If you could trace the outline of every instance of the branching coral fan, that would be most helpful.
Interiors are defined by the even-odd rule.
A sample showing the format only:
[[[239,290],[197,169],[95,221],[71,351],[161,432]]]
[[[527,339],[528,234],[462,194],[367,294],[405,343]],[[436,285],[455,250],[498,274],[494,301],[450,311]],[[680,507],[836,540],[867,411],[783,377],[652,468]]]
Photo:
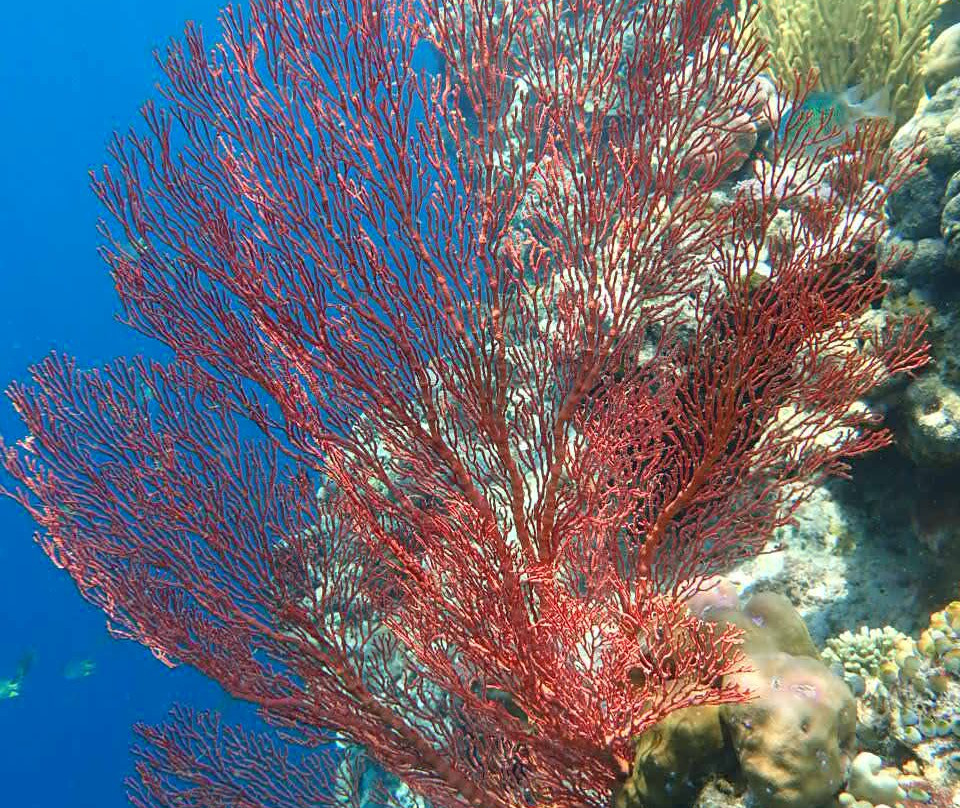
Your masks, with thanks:
[[[883,291],[871,254],[885,192],[869,178],[889,174],[877,130],[865,130],[827,161],[808,128],[778,144],[728,206],[716,206],[714,193],[735,160],[751,115],[786,113],[763,94],[757,50],[721,23],[714,0],[468,0],[254,0],[249,10],[225,12],[223,43],[211,50],[195,28],[166,54],[164,104],[145,108],[146,132],[119,138],[94,187],[109,212],[105,249],[129,323],[172,348],[171,363],[123,360],[91,373],[56,355],[34,368],[32,385],[10,390],[30,436],[3,451],[14,494],[39,522],[41,546],[107,614],[113,632],[148,645],[162,661],[194,665],[307,746],[338,739],[358,744],[416,791],[441,806],[604,805],[630,768],[632,738],[679,707],[743,698],[722,679],[741,664],[734,634],[700,622],[683,604],[707,576],[757,552],[773,527],[791,518],[791,492],[888,439],[854,403],[880,381],[924,361],[917,324],[877,332],[860,320]],[[135,805],[338,805],[322,756],[296,763],[276,742],[223,728],[215,718],[178,709],[167,728],[143,729]],[[766,238],[780,209],[794,210],[789,226]],[[769,272],[759,271],[763,245],[769,246]]]

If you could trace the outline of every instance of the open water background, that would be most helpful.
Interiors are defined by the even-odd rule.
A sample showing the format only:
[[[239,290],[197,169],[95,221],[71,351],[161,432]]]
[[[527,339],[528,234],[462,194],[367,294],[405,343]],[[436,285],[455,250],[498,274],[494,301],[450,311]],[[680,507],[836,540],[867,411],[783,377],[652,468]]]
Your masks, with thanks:
[[[82,365],[101,364],[117,355],[156,350],[114,319],[117,307],[108,271],[96,255],[98,204],[88,188],[88,169],[101,165],[112,132],[135,123],[141,103],[152,95],[159,73],[151,52],[181,33],[186,19],[196,19],[213,35],[219,0],[30,0],[4,3],[0,20],[0,207],[0,387],[26,375],[26,367],[55,349],[77,356]],[[14,676],[20,659],[29,652],[35,657],[18,698],[0,701],[0,805],[12,808],[119,808],[126,805],[122,780],[133,769],[128,750],[134,721],[158,722],[175,700],[237,712],[217,688],[189,670],[169,671],[140,646],[108,637],[101,614],[81,600],[67,576],[56,569],[32,540],[32,523],[14,503],[0,499],[0,680]],[[22,434],[18,419],[5,399],[0,404],[0,434],[12,438]],[[85,678],[65,678],[64,671],[85,658],[96,663],[95,673]]]

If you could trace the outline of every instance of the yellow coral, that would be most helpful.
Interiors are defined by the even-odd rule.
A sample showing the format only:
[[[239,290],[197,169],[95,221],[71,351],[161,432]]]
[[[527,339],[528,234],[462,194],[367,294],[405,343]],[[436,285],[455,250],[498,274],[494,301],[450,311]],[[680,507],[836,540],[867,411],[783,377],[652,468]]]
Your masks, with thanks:
[[[949,622],[951,629],[955,631],[960,631],[960,601],[953,601],[945,607],[944,612]]]
[[[780,81],[791,82],[795,71],[805,74],[813,68],[819,73],[820,90],[838,92],[861,84],[867,96],[888,86],[891,96],[891,106],[898,126],[912,116],[923,93],[922,63],[928,51],[931,26],[944,0],[759,0],[755,2],[740,1],[736,20],[741,27],[751,19],[750,29],[768,45],[773,75]]]

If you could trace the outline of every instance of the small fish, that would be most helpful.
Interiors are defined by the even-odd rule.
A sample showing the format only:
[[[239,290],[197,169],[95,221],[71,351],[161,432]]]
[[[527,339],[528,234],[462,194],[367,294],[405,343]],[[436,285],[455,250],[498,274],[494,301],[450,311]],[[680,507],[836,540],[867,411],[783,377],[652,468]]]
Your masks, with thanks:
[[[91,659],[82,659],[80,660],[72,660],[65,665],[63,671],[64,678],[71,680],[85,678],[93,674],[96,670],[96,662]]]
[[[800,108],[800,112],[809,114],[796,116],[791,106],[781,118],[777,133],[779,138],[798,134],[802,137],[826,124],[821,136],[828,144],[839,143],[854,131],[858,122],[870,119],[882,119],[893,123],[894,116],[890,109],[890,89],[885,87],[865,98],[863,85],[858,85],[839,92],[816,91],[809,94]]]
[[[0,700],[12,699],[18,697],[21,692],[21,686],[32,665],[35,653],[31,650],[26,652],[21,658],[18,663],[16,675],[10,679],[0,679]]]

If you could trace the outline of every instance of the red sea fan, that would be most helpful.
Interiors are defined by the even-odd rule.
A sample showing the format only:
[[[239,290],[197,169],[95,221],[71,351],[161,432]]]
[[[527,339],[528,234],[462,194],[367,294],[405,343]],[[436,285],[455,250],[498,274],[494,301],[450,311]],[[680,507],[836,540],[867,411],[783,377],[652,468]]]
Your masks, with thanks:
[[[722,679],[741,664],[734,633],[701,623],[684,605],[706,577],[756,553],[813,480],[889,439],[855,403],[880,381],[923,364],[918,324],[878,330],[865,318],[884,290],[872,251],[885,194],[884,133],[865,130],[839,157],[817,148],[817,129],[791,125],[726,202],[716,192],[743,155],[750,115],[765,104],[760,51],[725,24],[717,0],[424,0],[253,0],[249,9],[225,12],[223,42],[211,50],[195,28],[166,54],[163,104],[145,108],[146,133],[119,138],[94,187],[109,212],[104,250],[130,323],[172,349],[173,362],[120,361],[90,373],[55,355],[35,368],[33,385],[10,390],[30,436],[3,453],[16,498],[36,517],[42,547],[108,615],[113,632],[143,643],[165,662],[192,664],[307,745],[336,738],[365,746],[380,765],[439,806],[602,805],[628,772],[632,739],[676,708],[743,698]],[[181,712],[167,730],[142,730],[141,805],[305,805],[338,798],[284,794],[313,764],[286,778],[278,749]],[[439,52],[443,71],[422,67]]]

